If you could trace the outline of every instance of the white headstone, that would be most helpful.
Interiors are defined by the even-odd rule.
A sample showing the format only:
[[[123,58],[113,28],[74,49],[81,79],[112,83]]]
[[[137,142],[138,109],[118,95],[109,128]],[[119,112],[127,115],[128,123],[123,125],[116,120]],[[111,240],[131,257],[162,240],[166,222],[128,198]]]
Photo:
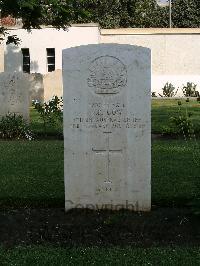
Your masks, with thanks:
[[[3,72],[5,73],[0,73],[0,117],[3,116],[7,115],[9,113],[15,113],[23,116],[25,120],[29,120],[29,86],[30,88],[29,81],[29,75],[27,74],[21,73],[19,72],[15,73],[11,73]]]
[[[63,51],[64,110],[65,174],[65,207],[67,211],[72,208],[111,209],[115,210],[122,208],[138,211],[148,211],[151,207],[151,111],[150,103],[151,87],[151,53],[149,49],[130,45],[102,44],[83,46],[67,49]]]

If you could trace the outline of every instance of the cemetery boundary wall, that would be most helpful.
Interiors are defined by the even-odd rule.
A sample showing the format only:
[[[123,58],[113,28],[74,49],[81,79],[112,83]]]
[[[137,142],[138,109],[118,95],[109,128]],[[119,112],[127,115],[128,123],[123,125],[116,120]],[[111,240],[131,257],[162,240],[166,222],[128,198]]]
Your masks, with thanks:
[[[63,91],[62,78],[62,49],[83,45],[102,43],[112,43],[136,45],[150,48],[152,52],[152,92],[156,92],[157,95],[162,92],[162,88],[166,82],[171,82],[178,90],[177,96],[183,96],[181,87],[188,82],[193,82],[198,85],[197,89],[200,93],[200,29],[190,28],[175,28],[171,29],[167,28],[150,28],[146,29],[142,28],[138,29],[129,28],[123,29],[100,29],[97,24],[83,24],[81,25],[73,25],[66,31],[61,30],[59,31],[50,27],[46,27],[39,30],[32,30],[31,33],[21,29],[10,29],[10,32],[19,36],[21,40],[20,46],[16,47],[12,45],[8,46],[0,47],[0,72],[7,71],[9,72],[22,71],[22,59],[21,48],[29,48],[31,59],[31,73],[41,73],[43,76],[43,89],[38,91],[39,99],[49,100],[54,95],[61,96]],[[56,71],[52,73],[48,72],[47,67],[46,48],[54,47],[56,52],[55,67]],[[37,94],[31,94],[32,100]]]
[[[158,93],[162,93],[162,88],[166,82],[171,82],[177,89],[179,88],[177,96],[182,96],[182,86],[188,82],[193,82],[198,85],[198,89],[200,92],[200,45],[199,47],[200,39],[200,29],[186,29],[180,28],[168,29],[164,28],[160,29],[159,28],[155,29],[150,28],[148,29],[125,29],[101,29],[101,43],[109,43],[128,44],[142,46],[150,48],[152,52],[152,91]]]

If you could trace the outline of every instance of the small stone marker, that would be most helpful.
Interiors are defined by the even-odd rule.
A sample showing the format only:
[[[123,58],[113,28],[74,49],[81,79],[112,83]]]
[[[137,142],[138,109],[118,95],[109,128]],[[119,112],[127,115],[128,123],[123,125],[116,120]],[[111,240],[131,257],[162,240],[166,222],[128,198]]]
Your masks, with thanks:
[[[65,206],[66,210],[73,208],[108,209],[116,210],[123,208],[138,211],[149,211],[151,207],[151,99],[151,51],[146,48],[128,45],[106,44],[72,47],[63,51],[64,110],[65,174]]]
[[[7,115],[9,113],[15,113],[23,116],[25,120],[29,120],[29,86],[30,88],[29,81],[29,76],[28,74],[20,73],[21,72],[15,73],[11,73],[3,72],[5,73],[0,73],[0,117],[3,116]]]

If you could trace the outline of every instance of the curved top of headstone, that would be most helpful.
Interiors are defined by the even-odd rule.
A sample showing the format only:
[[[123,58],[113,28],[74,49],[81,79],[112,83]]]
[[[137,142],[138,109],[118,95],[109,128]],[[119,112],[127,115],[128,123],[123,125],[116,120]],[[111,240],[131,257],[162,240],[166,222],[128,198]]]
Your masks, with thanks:
[[[123,70],[123,64],[129,65],[133,63],[134,59],[138,62],[140,62],[139,65],[144,66],[148,60],[151,55],[151,50],[145,47],[125,44],[118,44],[112,43],[110,44],[95,44],[83,45],[75,47],[69,48],[63,50],[63,71],[66,69],[70,70],[79,68],[86,65],[90,62],[91,68],[92,66],[91,62],[94,61],[95,67],[98,68],[98,65],[105,64],[109,67],[109,65],[115,66],[119,69]],[[79,64],[76,63],[79,62]]]
[[[148,57],[151,53],[151,49],[150,49],[146,47],[139,46],[126,44],[122,44],[111,43],[107,44],[93,44],[77,46],[65,49],[63,49],[62,54],[64,57],[66,56],[71,58],[79,56],[91,55],[93,56],[96,54],[98,57],[98,54],[106,55],[110,54],[110,55],[118,53],[120,54],[121,51],[134,52],[132,53],[139,54],[143,54],[143,55]]]
[[[63,49],[63,55],[67,53],[72,53],[79,50],[85,50],[85,51],[93,49],[93,50],[98,49],[102,50],[105,49],[114,49],[112,48],[121,49],[131,49],[140,50],[145,53],[145,51],[150,52],[151,50],[149,48],[141,46],[127,44],[109,43],[102,43],[100,44],[94,44],[82,45],[69,48]]]

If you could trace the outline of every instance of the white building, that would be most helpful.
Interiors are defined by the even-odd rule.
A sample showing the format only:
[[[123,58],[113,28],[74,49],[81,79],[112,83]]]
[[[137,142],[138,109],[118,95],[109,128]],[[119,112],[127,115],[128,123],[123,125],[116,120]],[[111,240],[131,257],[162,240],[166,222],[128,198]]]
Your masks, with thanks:
[[[23,71],[33,73],[40,73],[44,75],[44,99],[47,100],[53,95],[62,95],[62,79],[61,75],[62,63],[62,49],[75,46],[102,43],[114,43],[138,45],[150,48],[152,51],[152,91],[161,92],[162,87],[166,82],[170,82],[175,86],[180,88],[189,81],[197,84],[200,89],[200,29],[146,29],[99,29],[98,24],[84,24],[82,25],[73,25],[67,31],[61,30],[57,30],[51,27],[45,27],[39,30],[35,29],[29,32],[23,29],[18,29],[14,28],[9,30],[9,33],[16,35],[21,39],[21,43],[17,46],[12,44],[4,46],[4,71],[12,72],[17,71]],[[181,88],[178,93],[181,95]]]
[[[21,41],[19,45],[17,46],[13,44],[5,45],[5,71],[13,72],[16,71],[23,71],[31,73],[38,73],[45,74],[54,70],[58,69],[62,69],[62,50],[69,47],[83,45],[91,44],[95,44],[99,43],[99,32],[98,25],[94,24],[86,24],[84,25],[75,25],[65,30],[60,29],[60,30],[50,27],[44,27],[40,30],[36,29],[29,31],[22,29],[10,29],[8,32],[12,35],[17,35]]]

